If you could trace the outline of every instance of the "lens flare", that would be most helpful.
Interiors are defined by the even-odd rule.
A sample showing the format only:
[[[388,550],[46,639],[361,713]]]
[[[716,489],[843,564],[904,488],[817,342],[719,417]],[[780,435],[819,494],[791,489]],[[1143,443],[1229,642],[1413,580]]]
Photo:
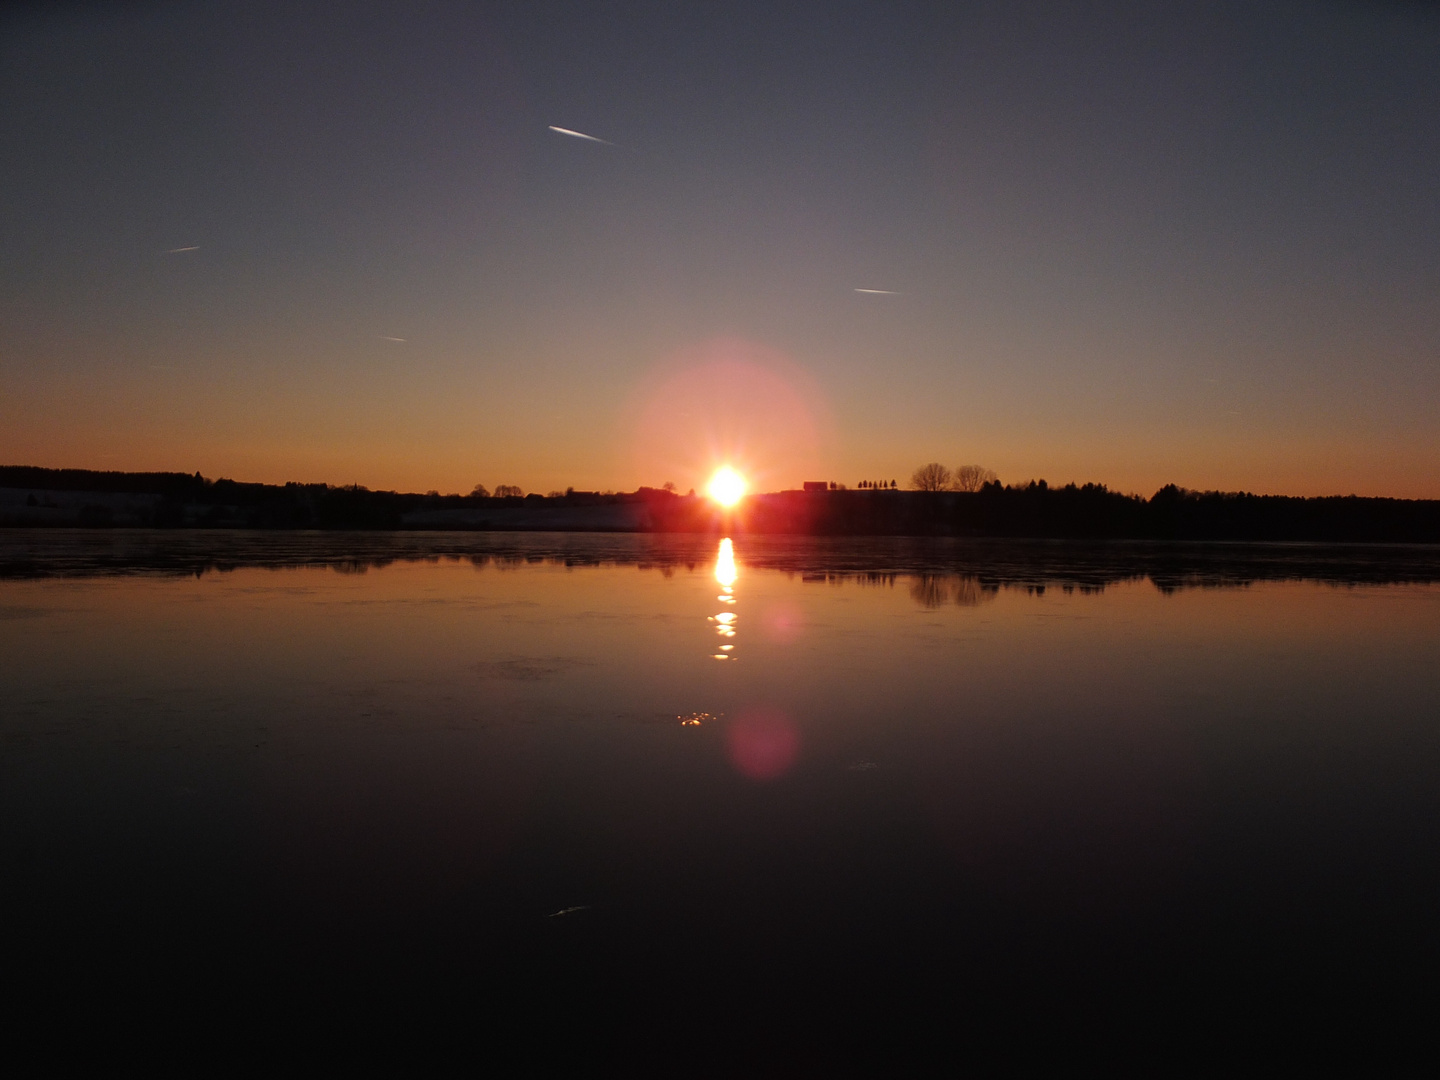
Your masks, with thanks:
[[[800,751],[800,735],[795,725],[785,713],[775,708],[763,707],[743,713],[727,730],[727,747],[731,762],[738,771],[750,779],[764,781],[779,779],[787,773],[795,763]]]
[[[691,487],[703,495],[715,469],[724,465],[741,474],[751,492],[798,487],[802,479],[821,474],[837,454],[833,421],[824,395],[814,377],[779,350],[738,338],[718,338],[693,344],[666,357],[637,384],[625,424],[629,432],[631,464],[636,477],[668,477],[683,491]]]
[[[724,507],[734,507],[744,495],[748,486],[745,478],[728,465],[717,470],[712,476],[707,486],[707,493],[712,500]]]

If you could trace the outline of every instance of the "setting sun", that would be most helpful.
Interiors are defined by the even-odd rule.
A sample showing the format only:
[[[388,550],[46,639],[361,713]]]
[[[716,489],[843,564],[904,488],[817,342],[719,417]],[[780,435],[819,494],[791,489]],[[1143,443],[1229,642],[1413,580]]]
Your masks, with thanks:
[[[724,507],[733,507],[744,495],[748,486],[745,478],[729,466],[721,468],[714,473],[707,486],[707,493],[710,498]]]

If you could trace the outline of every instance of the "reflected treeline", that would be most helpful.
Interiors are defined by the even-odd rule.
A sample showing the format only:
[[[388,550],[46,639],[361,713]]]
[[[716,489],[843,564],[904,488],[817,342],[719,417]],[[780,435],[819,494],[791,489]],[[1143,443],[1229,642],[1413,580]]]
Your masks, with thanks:
[[[1000,587],[998,583],[984,582],[974,576],[957,574],[951,575],[924,574],[913,578],[910,585],[910,595],[917,604],[928,609],[936,609],[949,605],[964,607],[975,607],[996,597]]]
[[[807,571],[800,575],[803,583],[845,586],[894,588],[898,582],[908,587],[911,598],[919,605],[930,610],[948,606],[974,607],[995,598],[1002,587],[1012,583],[982,580],[977,575],[963,572],[903,574],[893,572],[865,571],[850,573],[834,571],[825,572]]]
[[[1340,584],[1440,582],[1440,546],[1045,541],[886,537],[799,537],[750,535],[735,541],[735,558],[745,569],[779,571],[800,576],[804,581],[892,587],[901,581],[923,607],[981,604],[1002,587],[1090,591],[1127,581],[1148,579],[1163,590],[1236,586],[1265,581],[1306,580]],[[200,575],[243,568],[321,567],[352,575],[402,562],[463,560],[479,568],[506,570],[535,565],[574,567],[625,566],[662,573],[710,571],[716,556],[712,537],[646,534],[522,533],[187,531],[55,530],[0,531],[0,578],[14,579],[122,575]]]

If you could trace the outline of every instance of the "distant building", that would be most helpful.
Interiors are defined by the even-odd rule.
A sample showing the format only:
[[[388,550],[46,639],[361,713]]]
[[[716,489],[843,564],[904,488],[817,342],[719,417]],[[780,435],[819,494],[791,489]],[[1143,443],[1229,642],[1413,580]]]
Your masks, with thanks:
[[[803,483],[803,490],[806,492],[821,492],[829,490],[830,486],[828,482],[822,481],[814,482],[808,481]]]

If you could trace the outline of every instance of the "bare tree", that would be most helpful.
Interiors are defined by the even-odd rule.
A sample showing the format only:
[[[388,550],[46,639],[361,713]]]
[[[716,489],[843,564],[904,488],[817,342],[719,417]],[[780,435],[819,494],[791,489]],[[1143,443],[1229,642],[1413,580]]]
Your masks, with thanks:
[[[986,483],[995,482],[998,478],[994,471],[977,465],[962,465],[954,471],[953,487],[955,491],[968,492],[978,492]]]
[[[918,490],[935,492],[947,490],[952,482],[952,476],[950,470],[939,463],[931,462],[917,469],[912,476],[911,481],[913,486]]]
[[[513,497],[519,497],[524,495],[523,489],[516,485],[502,484],[495,489],[495,495],[498,498]]]
[[[488,498],[490,494],[489,490],[482,484],[476,484],[470,493],[470,497]]]

